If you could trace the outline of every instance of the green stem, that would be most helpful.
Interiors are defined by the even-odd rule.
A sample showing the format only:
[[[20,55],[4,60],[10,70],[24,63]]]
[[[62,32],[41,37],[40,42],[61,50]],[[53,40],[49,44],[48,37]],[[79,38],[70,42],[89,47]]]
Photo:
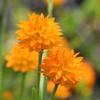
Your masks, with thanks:
[[[1,32],[0,30],[1,34],[1,35],[3,38],[4,40],[4,34],[6,26],[7,21],[7,17],[8,5],[8,0],[3,0],[3,9],[2,13],[3,11],[2,17],[1,28]]]
[[[42,96],[41,100],[47,100],[47,77],[44,76],[43,79],[43,88],[42,86],[43,90],[42,92]]]
[[[48,0],[48,16],[51,17],[52,16],[53,6],[53,0]]]
[[[21,88],[20,92],[20,96],[19,100],[23,100],[24,94],[25,85],[26,73],[23,73],[22,76],[21,85],[20,90]]]
[[[37,91],[35,87],[33,87],[32,90],[32,100],[37,100]]]
[[[4,39],[6,27],[7,19],[7,12],[8,8],[7,10],[8,6],[8,0],[3,0],[3,5],[2,18],[1,26],[0,31],[0,82],[1,80],[0,85],[0,100],[2,99],[2,94],[3,90],[2,85],[3,85],[2,81],[3,73],[3,66],[4,56],[3,58],[4,54]]]
[[[40,66],[42,62],[42,60],[43,50],[39,52],[39,58],[38,62],[39,60],[38,64],[37,75],[37,100],[41,99],[40,98],[40,73],[41,69]]]
[[[58,87],[59,85],[60,84],[56,84],[52,93],[51,98],[50,100],[54,100],[55,95]]]

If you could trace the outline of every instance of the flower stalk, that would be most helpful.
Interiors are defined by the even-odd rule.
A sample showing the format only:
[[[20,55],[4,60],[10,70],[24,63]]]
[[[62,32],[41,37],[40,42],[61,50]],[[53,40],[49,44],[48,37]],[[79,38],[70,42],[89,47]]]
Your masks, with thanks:
[[[43,89],[42,94],[41,100],[47,100],[47,77],[44,76],[43,79],[43,86],[42,89],[43,87],[42,91]]]
[[[32,90],[32,100],[37,100],[37,91],[35,87],[33,87]]]
[[[48,0],[48,16],[51,17],[52,16],[53,6],[53,0]]]
[[[6,28],[7,16],[7,12],[8,8],[7,10],[8,6],[8,0],[3,0],[3,6],[2,15],[2,19],[0,31],[0,82],[1,80],[0,85],[0,100],[2,99],[3,85],[2,79],[3,77],[3,65],[4,61],[3,63],[4,59],[3,57],[4,55],[4,39],[5,33],[4,35]]]
[[[37,75],[37,82],[36,86],[37,90],[37,100],[41,99],[40,98],[40,73],[41,69],[40,66],[42,62],[42,60],[43,50],[39,52],[39,58],[38,62],[39,60],[38,64]]]
[[[54,100],[55,95],[58,87],[59,85],[60,84],[56,84],[52,93],[51,98],[50,100]]]
[[[25,83],[26,75],[28,73],[23,73],[22,76],[21,85],[20,90],[21,88],[20,93],[20,97],[19,95],[20,99],[18,100],[23,100],[25,87]]]

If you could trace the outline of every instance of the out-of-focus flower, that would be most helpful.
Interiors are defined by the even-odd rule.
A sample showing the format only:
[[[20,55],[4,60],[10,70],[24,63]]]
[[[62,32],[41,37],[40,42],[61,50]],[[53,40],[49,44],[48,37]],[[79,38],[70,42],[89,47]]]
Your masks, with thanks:
[[[34,51],[32,52],[30,52],[27,48],[25,49],[20,48],[18,45],[15,45],[11,52],[6,56],[7,63],[7,67],[10,68],[12,68],[14,71],[27,72],[35,69],[38,61],[38,53]]]
[[[54,7],[55,6],[59,6],[63,4],[64,4],[65,0],[53,0]],[[48,0],[44,0],[44,1],[47,5],[48,1]]]
[[[8,90],[7,92],[6,90],[3,94],[3,100],[13,100],[13,96],[12,92]]]
[[[62,85],[75,85],[80,79],[80,77],[82,73],[81,67],[82,61],[83,58],[81,57],[77,57],[79,53],[74,53],[74,50],[70,49],[71,48],[54,47],[54,49],[53,47],[49,53],[48,57],[44,58],[43,62],[41,66],[41,69],[42,73],[55,83],[58,83]]]
[[[43,49],[47,49],[52,47],[59,43],[61,37],[60,36],[62,35],[60,25],[59,27],[58,23],[56,23],[54,18],[44,17],[44,15],[43,14],[39,15],[34,13],[31,15],[30,15],[28,20],[26,21],[21,22],[19,25],[20,29],[16,32],[18,35],[17,39],[19,40],[19,44],[23,47],[25,48],[29,48],[31,50],[41,51]]]
[[[56,92],[55,96],[58,98],[65,99],[69,97],[70,95],[71,97],[71,92],[69,87],[67,87],[59,85]],[[47,87],[49,93],[52,93],[55,85],[52,81],[49,81]]]
[[[91,90],[95,83],[96,79],[96,74],[91,63],[87,61],[84,61],[82,67],[83,65],[83,72],[81,80],[79,84],[79,85],[83,83],[85,84],[85,90],[87,91]],[[84,92],[84,91],[83,90],[83,92]]]

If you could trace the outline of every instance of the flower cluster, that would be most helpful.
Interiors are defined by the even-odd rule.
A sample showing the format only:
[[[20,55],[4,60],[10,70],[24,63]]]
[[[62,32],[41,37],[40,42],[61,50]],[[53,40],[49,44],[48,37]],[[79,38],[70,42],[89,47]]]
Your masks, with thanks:
[[[38,68],[41,66],[41,71],[42,73],[56,84],[57,83],[64,86],[74,86],[81,80],[82,72],[82,66],[83,62],[82,61],[83,57],[78,57],[79,53],[75,53],[73,49],[71,49],[67,46],[64,46],[69,44],[62,38],[62,34],[61,29],[59,25],[55,20],[53,17],[49,18],[48,16],[46,17],[42,14],[39,15],[35,13],[31,14],[33,15],[30,15],[27,21],[24,21],[19,24],[20,29],[16,32],[17,34],[17,38],[19,42],[12,50],[10,54],[8,54],[6,58],[8,62],[7,65],[7,67],[9,67],[15,70],[15,71],[26,72],[35,69],[38,61],[38,52],[41,53],[39,52],[46,49],[48,50],[49,48],[49,52],[47,57],[44,57],[43,61],[39,67]]]
[[[61,32],[60,26],[55,22],[54,18],[50,18],[46,17],[45,18],[43,14],[40,15],[33,13],[29,18],[28,20],[20,23],[19,25],[20,29],[16,32],[18,34],[17,39],[19,40],[19,44],[14,47],[11,53],[7,55],[6,59],[8,60],[7,67],[11,67],[12,68],[16,71],[26,72],[34,69],[37,63],[38,57],[37,58],[38,54],[35,51],[41,52],[39,51],[46,49],[50,49],[50,51],[48,57],[45,57],[42,64],[41,65],[41,69],[42,73],[55,83],[58,83],[62,85],[75,85],[80,79],[80,78],[82,71],[81,67],[80,67],[82,63],[82,57],[78,57],[76,56],[80,53],[74,53],[74,50],[71,49],[64,46],[68,44],[61,38],[62,33]],[[24,48],[21,48],[22,47]]]
[[[27,72],[32,70],[35,69],[38,61],[38,53],[34,51],[32,52],[30,52],[27,48],[23,49],[21,48],[17,45],[15,45],[12,50],[11,53],[9,53],[6,57],[7,62],[8,60],[7,65],[7,67],[10,68],[12,68],[14,71]]]

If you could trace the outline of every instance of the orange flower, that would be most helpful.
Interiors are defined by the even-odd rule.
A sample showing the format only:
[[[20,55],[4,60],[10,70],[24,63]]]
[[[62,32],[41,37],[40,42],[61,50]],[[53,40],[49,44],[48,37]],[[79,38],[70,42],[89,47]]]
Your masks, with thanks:
[[[59,85],[56,92],[55,96],[59,98],[64,99],[69,98],[67,97],[71,96],[70,88],[63,86]],[[48,84],[47,88],[49,93],[52,93],[55,85],[52,81],[49,81]]]
[[[33,52],[29,52],[28,49],[22,49],[17,45],[15,45],[11,52],[12,53],[10,53],[6,56],[6,60],[9,61],[7,63],[7,67],[10,68],[11,68],[15,71],[25,72],[30,71],[35,69],[38,61],[38,53],[34,51]]]
[[[11,91],[5,91],[3,95],[3,100],[13,100],[13,95]]]
[[[43,62],[41,66],[41,69],[44,75],[48,77],[55,83],[60,83],[62,85],[74,85],[80,80],[80,76],[82,72],[81,67],[82,61],[82,57],[78,57],[76,56],[80,53],[76,53],[75,55],[74,50],[68,48],[54,47],[54,49],[53,47],[49,53],[49,56],[45,58],[44,58]]]
[[[54,7],[55,6],[59,6],[63,4],[64,4],[65,0],[53,0]],[[49,2],[47,1],[49,0],[44,0],[45,3]]]
[[[46,17],[45,18],[43,14],[39,15],[34,13],[30,16],[29,15],[29,19],[26,21],[21,22],[19,25],[20,29],[16,32],[18,35],[17,39],[18,39],[21,46],[25,48],[29,48],[31,50],[41,51],[43,49],[47,49],[52,47],[59,43],[61,36],[60,38],[61,33],[62,35],[60,27],[58,24],[59,23],[56,23],[54,18],[48,18],[48,16]]]

